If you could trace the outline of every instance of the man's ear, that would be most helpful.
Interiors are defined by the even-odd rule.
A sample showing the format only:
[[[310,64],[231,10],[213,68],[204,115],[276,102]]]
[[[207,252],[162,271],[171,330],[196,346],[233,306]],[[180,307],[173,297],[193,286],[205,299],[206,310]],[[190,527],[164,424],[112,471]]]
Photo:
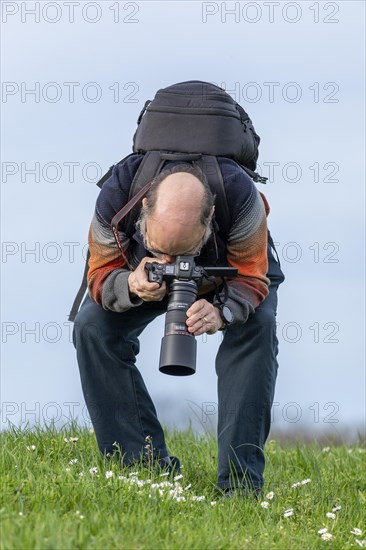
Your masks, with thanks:
[[[142,205],[144,208],[147,207],[148,201],[146,197],[145,196],[142,200]]]
[[[213,206],[211,210],[211,220],[214,215],[215,211],[215,206]]]

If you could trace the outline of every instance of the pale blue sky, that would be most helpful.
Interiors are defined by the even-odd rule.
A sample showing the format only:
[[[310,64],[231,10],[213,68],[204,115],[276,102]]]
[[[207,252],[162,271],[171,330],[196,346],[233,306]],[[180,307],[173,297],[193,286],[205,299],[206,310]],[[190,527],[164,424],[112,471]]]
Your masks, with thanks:
[[[96,166],[102,171],[130,152],[136,120],[145,100],[152,98],[157,89],[181,81],[200,78],[226,87],[249,113],[262,139],[259,162],[263,175],[268,175],[269,163],[274,163],[274,181],[260,188],[271,205],[269,223],[287,279],[280,290],[278,311],[280,362],[274,411],[274,428],[287,429],[293,434],[306,426],[315,433],[340,433],[362,427],[365,418],[364,311],[364,10],[364,2],[119,2],[80,2],[74,5],[74,22],[70,22],[70,8],[62,2],[14,2],[2,2],[2,242],[2,429],[10,421],[50,419],[73,409],[82,422],[83,401],[74,349],[70,342],[70,324],[66,319],[83,270],[82,253],[98,190],[94,184]],[[195,429],[215,421],[215,415],[202,416],[202,409],[215,413],[217,399],[214,359],[220,335],[199,340],[197,374],[186,379],[160,375],[157,366],[163,326],[163,317],[145,331],[138,361],[164,424],[186,426],[191,417]],[[69,176],[72,162],[75,168],[74,182]],[[34,168],[40,180],[26,170]]]

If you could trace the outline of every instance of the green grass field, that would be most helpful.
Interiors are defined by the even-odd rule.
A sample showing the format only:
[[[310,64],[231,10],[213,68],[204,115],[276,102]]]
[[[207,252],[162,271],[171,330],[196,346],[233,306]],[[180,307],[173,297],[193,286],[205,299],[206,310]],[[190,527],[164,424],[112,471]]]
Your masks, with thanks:
[[[259,500],[238,496],[224,500],[216,488],[216,442],[213,436],[196,437],[191,431],[167,433],[167,440],[170,450],[181,459],[183,478],[170,479],[146,468],[121,469],[117,461],[104,458],[99,454],[94,435],[87,430],[74,427],[68,430],[5,431],[1,433],[2,457],[1,549],[5,550],[16,549],[255,549],[308,549],[329,547],[340,549],[366,547],[365,519],[366,505],[365,469],[366,451],[359,445],[322,447],[317,444],[284,445],[270,439],[266,447],[266,482],[263,495]]]

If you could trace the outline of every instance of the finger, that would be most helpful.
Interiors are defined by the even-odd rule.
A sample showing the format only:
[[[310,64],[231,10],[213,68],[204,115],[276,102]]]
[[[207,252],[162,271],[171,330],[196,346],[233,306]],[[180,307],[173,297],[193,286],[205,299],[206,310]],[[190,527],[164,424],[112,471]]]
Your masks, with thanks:
[[[194,302],[191,307],[187,310],[187,317],[191,317],[195,315],[198,317],[202,317],[203,315],[203,311],[207,303],[206,300],[197,300],[199,301]]]
[[[203,334],[207,332],[211,329],[213,328],[212,323],[206,318],[204,319],[198,319],[195,323],[190,320],[189,321],[193,324],[189,324],[187,320],[188,331],[196,336]]]

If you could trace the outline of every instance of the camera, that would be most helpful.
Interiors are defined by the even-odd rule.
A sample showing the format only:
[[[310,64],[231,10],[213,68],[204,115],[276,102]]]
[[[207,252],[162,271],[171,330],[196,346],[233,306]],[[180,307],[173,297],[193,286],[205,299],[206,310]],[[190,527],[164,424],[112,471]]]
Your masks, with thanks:
[[[150,282],[157,282],[160,286],[164,280],[168,284],[168,304],[165,325],[164,335],[162,339],[159,364],[160,372],[171,375],[180,376],[185,376],[194,374],[196,370],[196,351],[197,345],[195,337],[189,333],[186,323],[186,312],[197,298],[198,288],[205,278],[212,283],[216,277],[227,278],[233,278],[237,276],[237,268],[225,267],[202,267],[195,264],[193,256],[177,256],[176,262],[172,264],[162,264],[155,262],[146,262],[145,267]]]

